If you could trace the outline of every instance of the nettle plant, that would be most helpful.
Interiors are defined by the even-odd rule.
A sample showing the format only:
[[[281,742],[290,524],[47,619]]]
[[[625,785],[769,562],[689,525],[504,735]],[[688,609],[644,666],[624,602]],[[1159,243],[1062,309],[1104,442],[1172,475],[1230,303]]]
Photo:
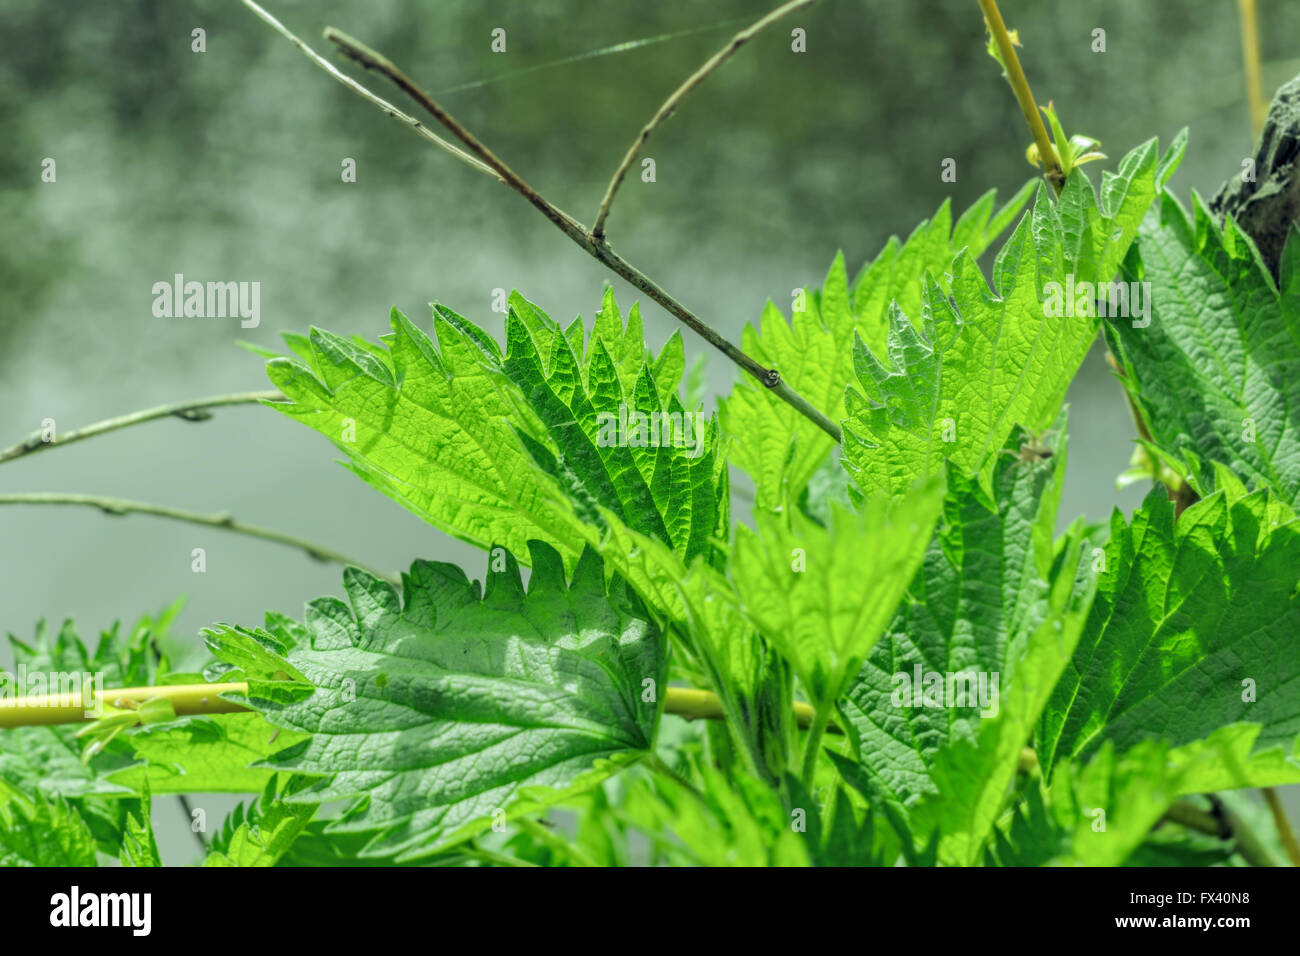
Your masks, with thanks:
[[[92,654],[70,628],[13,646],[27,672],[100,672],[103,715],[79,729],[39,718],[32,699],[5,711],[0,741],[0,863],[85,864],[105,853],[139,865],[160,860],[148,821],[150,797],[215,791],[257,794],[209,835],[208,864],[450,864],[1049,865],[1272,863],[1297,852],[1285,817],[1230,792],[1300,782],[1300,521],[1300,240],[1293,234],[1271,266],[1230,214],[1221,221],[1195,196],[1189,209],[1167,189],[1187,142],[1140,144],[1094,187],[1079,162],[1097,158],[1095,140],[1045,131],[994,3],[982,2],[996,53],[1032,125],[1044,176],[998,209],[991,191],[955,220],[949,203],[850,277],[842,255],[787,316],[771,305],[735,348],[610,250],[603,233],[612,200],[639,147],[688,90],[797,0],[747,30],[673,96],[626,157],[590,231],[545,201],[386,59],[334,30],[326,34],[347,56],[395,80],[465,146],[442,144],[519,191],[579,244],[738,361],[742,375],[707,417],[679,334],[650,351],[636,304],[625,315],[608,289],[593,322],[562,325],[517,292],[510,297],[504,343],[442,304],[421,324],[396,311],[379,343],[318,330],[286,336],[288,355],[267,355],[275,409],[328,437],[357,476],[431,525],[486,552],[481,584],[453,565],[417,560],[398,582],[348,566],[341,596],[311,601],[301,619],[270,612],[262,627],[215,625],[204,632],[213,659],[202,673],[176,673],[153,650],[172,613],[105,634]],[[1066,389],[1101,329],[1133,408],[1139,438],[1129,479],[1153,481],[1134,515],[1057,532],[1067,449]],[[731,469],[753,482],[752,521],[733,518]],[[976,259],[997,247],[987,277]]]

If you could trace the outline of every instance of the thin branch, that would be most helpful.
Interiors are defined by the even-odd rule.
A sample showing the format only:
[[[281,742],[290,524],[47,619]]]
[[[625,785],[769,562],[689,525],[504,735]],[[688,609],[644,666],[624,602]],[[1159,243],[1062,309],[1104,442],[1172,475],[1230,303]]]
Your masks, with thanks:
[[[1292,865],[1300,867],[1300,846],[1285,810],[1275,788],[1271,787],[1261,788],[1261,792],[1273,816],[1275,826],[1282,844]]]
[[[1127,383],[1128,377],[1111,351],[1106,346],[1105,359],[1117,378],[1121,380],[1121,386],[1137,435],[1147,443],[1140,446],[1153,480],[1164,484],[1168,499],[1175,503],[1175,519],[1179,518],[1185,509],[1201,499],[1184,476],[1175,474],[1152,453],[1149,446],[1156,444],[1143,415]],[[1100,336],[1104,346],[1104,336]]]
[[[343,73],[309,47],[268,12],[252,0],[242,0],[245,6],[293,44],[314,63],[353,92],[385,111],[388,115],[400,121],[431,142],[473,168],[494,178],[500,178],[495,172],[454,145],[435,134],[419,121],[373,93]]]
[[[768,14],[738,34],[680,86],[662,105],[628,150],[608,186],[591,229],[591,237],[600,242],[605,235],[605,223],[617,192],[640,151],[654,130],[669,118],[687,95],[730,58],[745,44],[768,26],[791,12],[811,5],[816,0],[792,0]]]
[[[1262,86],[1259,47],[1257,6],[1256,0],[1238,0],[1239,17],[1241,25],[1244,69],[1248,107],[1253,135],[1259,137],[1264,127],[1267,109]]]
[[[1036,144],[1044,169],[1044,175],[1058,196],[1062,192],[1065,178],[1052,147],[1044,124],[1010,37],[995,0],[978,0],[988,26],[998,47],[1011,86]]]
[[[387,58],[334,28],[326,28],[324,36],[345,55],[364,67],[386,76],[413,99],[451,133],[475,156],[573,241],[612,271],[656,302],[729,358],[732,362],[757,379],[779,398],[794,408],[833,438],[836,443],[842,443],[842,432],[837,425],[789,386],[775,369],[766,368],[711,328],[642,272],[612,251],[605,242],[596,240],[582,224],[547,200],[493,153]]]
[[[1250,828],[1215,796],[1207,795],[1213,809],[1207,813],[1188,802],[1179,800],[1170,805],[1161,819],[1227,841],[1233,841],[1233,852],[1239,853],[1249,865],[1261,867],[1272,867],[1278,865]]]
[[[201,851],[206,855],[209,850],[208,844],[206,838],[203,833],[199,830],[194,829],[193,825],[194,817],[194,812],[187,795],[182,793],[176,795],[178,801],[190,825],[190,829],[199,845]]]
[[[94,507],[109,515],[146,514],[216,528],[297,548],[318,561],[357,567],[393,584],[399,584],[397,579],[374,570],[336,551],[297,536],[244,523],[226,513],[204,514],[169,507],[105,496],[62,493],[19,493],[15,494],[0,494],[0,505],[68,505]]]
[[[43,431],[37,431],[22,441],[0,452],[0,463],[38,452],[51,447],[68,445],[81,440],[153,420],[175,416],[187,421],[203,421],[212,417],[208,410],[214,408],[282,400],[286,399],[278,390],[265,390],[217,396],[156,407],[101,421],[67,433],[48,442]]]

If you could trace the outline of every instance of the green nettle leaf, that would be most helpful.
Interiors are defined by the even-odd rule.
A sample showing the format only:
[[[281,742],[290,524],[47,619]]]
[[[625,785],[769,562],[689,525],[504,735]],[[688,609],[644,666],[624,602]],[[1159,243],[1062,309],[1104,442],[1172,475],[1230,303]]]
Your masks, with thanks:
[[[424,854],[490,827],[493,815],[541,806],[546,794],[590,785],[651,749],[666,683],[666,641],[619,578],[606,585],[601,560],[590,550],[581,557],[569,584],[558,552],[535,541],[531,582],[526,593],[515,560],[507,555],[489,575],[485,594],[455,566],[418,561],[404,578],[402,593],[352,567],[343,576],[351,606],[329,597],[308,604],[304,640],[290,646],[269,632],[226,627],[208,632],[209,646],[220,660],[241,661],[248,669],[229,672],[228,680],[300,673],[315,691],[305,698],[259,697],[252,686],[247,701],[277,725],[312,737],[268,759],[264,766],[321,778],[306,790],[283,798],[290,802],[357,801],[329,830],[374,833],[365,853]]]
[[[70,619],[64,621],[57,636],[51,641],[45,620],[38,623],[35,641],[30,645],[9,634],[16,667],[25,669],[28,674],[56,674],[89,676],[98,680],[102,677],[101,687],[123,687],[149,685],[155,673],[154,660],[150,642],[153,632],[143,621],[128,634],[124,633],[119,623],[101,634],[93,654],[77,634],[74,623]],[[0,700],[13,695],[13,690],[7,686],[9,675],[0,673]],[[47,693],[60,693],[70,689],[65,687],[50,687]]]
[[[616,815],[651,841],[654,860],[679,865],[726,866],[808,866],[812,862],[808,843],[805,831],[796,832],[792,824],[792,814],[783,805],[777,792],[764,782],[744,773],[724,774],[705,760],[692,760],[688,775],[700,781],[699,793],[662,776],[632,781]],[[804,816],[816,816],[819,810],[810,800]]]
[[[683,407],[677,395],[684,367],[680,334],[676,333],[656,361],[644,347],[638,308],[633,306],[626,330],[612,291],[608,289],[584,353],[584,329],[577,319],[565,330],[517,293],[512,295],[506,325],[507,353],[501,366],[546,426],[553,449],[524,438],[536,461],[564,487],[576,503],[593,502],[606,507],[628,527],[669,544],[688,561],[711,550],[711,540],[727,527],[725,471],[719,468],[717,426]],[[584,516],[599,523],[599,514],[588,508]]]
[[[291,777],[281,785],[276,779],[270,780],[260,799],[248,805],[240,804],[232,811],[211,843],[203,866],[232,867],[269,867],[277,864],[311,821],[317,809],[317,804],[284,801],[281,796],[304,790],[307,779]]]
[[[308,339],[287,338],[297,356],[273,359],[267,364],[268,377],[292,401],[271,406],[321,432],[348,456],[350,469],[379,490],[446,533],[483,548],[498,545],[524,556],[529,539],[545,540],[573,562],[588,540],[582,522],[553,479],[538,468],[510,422],[545,432],[501,368],[484,358],[492,340],[469,324],[452,324],[439,312],[433,321],[437,343],[394,309],[391,334],[384,336],[388,351],[364,349],[351,341],[315,328]]]
[[[878,256],[864,265],[853,281],[849,294],[853,313],[858,317],[858,332],[872,349],[883,349],[887,339],[891,304],[896,303],[908,315],[918,314],[922,296],[922,280],[928,271],[942,276],[948,269],[954,257],[964,250],[977,260],[1016,219],[1037,189],[1037,181],[1031,179],[1024,184],[1009,201],[995,211],[996,189],[985,192],[953,225],[950,200],[945,199],[932,219],[921,222],[904,243],[892,236]]]
[[[1140,319],[1112,318],[1108,325],[1115,352],[1122,357],[1127,385],[1144,413],[1155,443],[1177,456],[1191,452],[1206,464],[1199,478],[1210,480],[1209,461],[1220,461],[1254,485],[1268,487],[1294,507],[1300,504],[1300,240],[1294,227],[1283,251],[1279,289],[1263,265],[1253,244],[1230,216],[1222,228],[1195,195],[1190,216],[1170,193],[1164,192],[1158,213],[1143,225],[1139,241],[1126,258],[1124,276],[1131,284],[1144,283],[1147,308]]]
[[[853,345],[855,333],[876,348],[884,347],[890,302],[897,300],[907,314],[915,314],[920,304],[921,280],[928,271],[942,273],[962,248],[977,258],[1009,225],[1033,193],[1031,181],[994,215],[995,189],[984,194],[953,226],[950,201],[946,199],[933,218],[920,224],[904,244],[893,236],[875,260],[866,264],[850,287],[842,253],[837,256],[819,293],[804,289],[797,294],[789,323],[770,300],[762,313],[760,328],[747,324],[742,337],[742,349],[762,364],[775,368],[805,399],[836,421],[844,416],[844,389],[853,377]],[[719,404],[724,430],[735,439],[728,450],[729,460],[753,477],[759,507],[776,510],[787,500],[797,500],[834,445],[830,437],[748,375],[740,377],[729,397]]]
[[[688,558],[711,549],[710,541],[727,523],[726,472],[717,453],[716,426],[681,406],[676,394],[685,365],[679,336],[671,340],[656,359],[645,349],[635,308],[626,327],[609,293],[584,351],[584,329],[578,320],[565,330],[516,293],[511,299],[505,356],[491,337],[446,307],[434,307],[436,343],[394,309],[386,350],[314,329],[308,339],[287,338],[297,357],[270,360],[267,375],[293,402],[272,405],[324,434],[349,456],[351,469],[375,487],[446,532],[485,549],[496,544],[525,557],[529,540],[543,540],[562,553],[569,568],[612,517],[662,540]]]
[[[1300,523],[1288,505],[1262,490],[1250,493],[1221,465],[1215,475],[1220,491],[1186,509],[1175,523],[1174,505],[1159,488],[1153,490],[1129,523],[1116,511],[1102,561],[1093,561],[1099,588],[1084,634],[1040,728],[1039,757],[1046,774],[1061,760],[1093,753],[1106,741],[1113,741],[1121,753],[1148,738],[1161,738],[1176,746],[1193,744],[1232,723],[1258,724],[1257,751],[1280,749],[1257,765],[1259,772],[1275,774],[1289,762],[1294,780],[1300,780],[1300,765],[1291,760],[1300,731],[1300,698],[1292,690],[1300,677],[1300,593]],[[1233,768],[1234,786],[1254,785],[1250,760]],[[1240,752],[1240,731],[1215,743],[1218,753]]]
[[[63,798],[48,798],[39,793],[31,800],[12,788],[0,783],[0,866],[83,867],[96,865],[96,843],[87,824]]]
[[[91,725],[16,727],[0,732],[0,779],[22,791],[67,797],[80,813],[95,816],[83,798],[129,798],[146,787],[156,794],[261,791],[273,772],[249,766],[299,738],[280,733],[274,747],[269,744],[278,731],[257,714],[231,714],[212,717],[188,717],[131,728],[106,737],[107,749],[96,748],[87,756],[82,735]],[[40,672],[49,683],[49,675],[100,675],[103,687],[146,686],[167,680],[171,675],[156,673],[151,645],[158,633],[152,629],[153,618],[145,617],[128,635],[117,625],[102,634],[94,654],[81,641],[71,621],[65,622],[53,640],[42,621],[32,645],[10,637],[16,660],[29,676]],[[51,692],[73,689],[70,685],[49,688]]]
[[[1120,866],[1135,853],[1180,791],[1179,771],[1168,764],[1168,749],[1162,741],[1148,740],[1119,758],[1109,742],[1081,767],[1063,764],[1046,795],[1037,785],[1031,787],[1023,804],[1015,810],[1007,828],[994,830],[996,845],[988,850],[989,861],[1004,866],[1052,866],[1057,865]],[[1224,857],[1220,848],[1215,859]]]
[[[1058,205],[1041,185],[1034,206],[999,252],[993,267],[992,290],[968,251],[954,258],[947,284],[927,271],[917,321],[891,305],[887,346],[874,349],[859,337],[853,357],[860,393],[851,387],[846,393],[845,451],[847,467],[862,494],[895,494],[950,461],[964,474],[977,474],[985,491],[990,492],[995,457],[1018,424],[1035,432],[1048,427],[1057,414],[1071,379],[1089,350],[1097,330],[1096,305],[1088,294],[1081,315],[1062,298],[1076,288],[1091,289],[1112,276],[1155,195],[1158,157],[1154,139],[1128,154],[1116,174],[1103,175],[1100,207],[1082,170],[1072,172]],[[1170,173],[1177,160],[1167,156],[1160,174]]]
[[[976,741],[982,726],[1001,711],[1011,658],[1024,652],[1024,644],[1054,615],[1049,582],[1072,573],[1072,569],[1054,569],[1053,534],[1065,471],[1067,443],[1063,413],[1054,436],[1042,450],[1052,456],[1024,462],[1001,455],[993,478],[998,511],[989,510],[973,479],[954,474],[944,504],[941,524],[903,601],[841,703],[846,728],[873,800],[888,806],[897,819],[905,818],[909,804],[934,790],[934,768],[941,751],[963,740]]]
[[[998,715],[982,721],[974,737],[958,737],[936,754],[931,769],[932,789],[907,811],[908,826],[914,834],[929,834],[938,841],[938,860],[949,865],[973,865],[979,862],[1018,766],[1022,749],[1026,746],[1081,633],[1090,593],[1074,591],[1073,575],[1062,572],[1052,584],[1047,618],[1020,643],[1013,646],[1002,674]],[[1073,569],[1080,553],[1076,542],[1065,552],[1063,566]]]
[[[88,763],[82,760],[80,743],[76,738],[77,726],[16,727],[0,730],[0,782],[8,784],[23,792],[41,792],[49,796],[60,795],[70,798],[93,795],[130,796],[133,791],[107,780],[103,774],[128,765],[130,760],[123,761],[117,754],[104,754],[96,757]]]
[[[117,623],[101,634],[94,653],[83,643],[72,620],[65,620],[53,638],[44,621],[38,623],[34,641],[29,644],[9,635],[15,662],[15,674],[0,672],[0,708],[12,703],[19,695],[49,693],[86,693],[87,685],[100,688],[150,685],[158,677],[151,645],[180,605],[176,604],[155,619],[146,615],[128,633]],[[109,781],[108,776],[133,764],[128,748],[121,745],[87,760],[77,736],[79,728],[73,725],[15,727],[0,731],[0,780],[25,793],[41,793],[48,797],[60,796],[71,800],[74,809],[87,812],[82,798],[135,796],[130,786]],[[24,674],[25,686],[19,686],[15,676]]]
[[[794,509],[786,516],[758,513],[758,533],[739,527],[728,570],[742,606],[768,642],[788,660],[814,705],[830,705],[842,694],[882,632],[922,560],[943,502],[943,484],[934,478],[898,499],[869,499],[857,513],[833,505],[831,526],[826,528]]]
[[[253,765],[305,737],[273,727],[263,716],[252,712],[183,718],[165,723],[143,726],[118,738],[141,763],[108,773],[105,778],[108,783],[135,789],[146,785],[156,794],[219,792],[256,792],[265,787],[275,772]]]
[[[151,794],[147,782],[140,793],[138,801],[132,801],[136,806],[128,810],[122,837],[121,862],[124,867],[159,867],[163,865],[152,825],[151,806]]]
[[[1255,746],[1262,729],[1259,724],[1236,723],[1224,726],[1204,739],[1174,748],[1170,751],[1170,762],[1184,770],[1180,777],[1185,793],[1207,793],[1235,788],[1281,786],[1300,782],[1300,737],[1290,749],[1284,746],[1261,749]]]

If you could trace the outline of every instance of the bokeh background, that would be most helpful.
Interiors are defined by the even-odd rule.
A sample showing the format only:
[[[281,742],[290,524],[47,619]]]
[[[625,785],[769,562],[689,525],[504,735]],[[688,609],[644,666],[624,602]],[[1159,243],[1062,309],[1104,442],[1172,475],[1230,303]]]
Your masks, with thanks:
[[[132,410],[193,397],[268,387],[258,358],[235,346],[238,339],[276,349],[280,330],[382,334],[392,305],[424,323],[435,298],[499,333],[503,318],[490,310],[493,289],[518,289],[559,319],[593,314],[609,275],[513,194],[427,144],[328,77],[235,0],[2,1],[0,21],[0,447],[54,419],[61,431]],[[959,211],[993,185],[1006,196],[1033,174],[1023,155],[1029,138],[1009,89],[987,52],[976,0],[824,0],[765,33],[695,92],[648,146],[658,182],[629,177],[608,225],[613,246],[734,340],[770,297],[787,311],[792,287],[819,284],[838,249],[853,272],[895,232],[904,236],[949,196]],[[390,55],[554,203],[590,222],[610,174],[639,128],[684,77],[776,0],[412,0],[266,0],[271,13],[330,58],[319,31],[333,24]],[[100,493],[213,512],[313,538],[381,569],[398,570],[417,557],[453,560],[480,574],[483,556],[426,526],[348,474],[324,439],[269,410],[244,406],[197,425],[171,419],[0,465],[0,490]],[[1174,186],[1211,195],[1252,150],[1236,4],[1230,0],[1004,0],[1004,18],[1021,33],[1023,62],[1039,101],[1053,100],[1068,130],[1100,137],[1112,164],[1140,141],[1190,127],[1192,144]],[[0,507],[0,629],[29,639],[38,619],[74,617],[87,640],[118,618],[127,623],[186,594],[173,649],[198,653],[200,628],[215,621],[257,624],[268,607],[296,614],[307,599],[339,590],[339,570],[277,545],[148,517],[114,518],[86,509]],[[1132,427],[1120,390],[1095,352],[1072,389],[1071,440],[1063,518],[1132,509],[1145,491],[1114,486],[1132,451]],[[179,272],[192,279],[261,282],[261,327],[243,330],[236,319],[154,318],[151,287]],[[1300,70],[1300,3],[1259,0],[1266,95]],[[179,808],[161,802],[155,813],[171,860],[194,852]],[[687,333],[688,354],[706,354],[711,407],[736,373]],[[643,301],[649,339],[656,349],[677,326],[663,310]],[[807,30],[807,53],[790,52],[791,28]],[[506,29],[507,52],[490,51],[492,29]],[[193,548],[206,549],[207,573],[191,572]],[[941,182],[940,163],[955,158],[957,182]],[[40,181],[44,158],[56,159],[57,182]],[[356,183],[341,182],[343,159],[356,160]],[[191,51],[193,29],[206,31],[206,53]],[[1094,28],[1106,30],[1106,53],[1092,52]],[[624,308],[638,297],[613,278]],[[364,82],[406,106],[374,76]]]

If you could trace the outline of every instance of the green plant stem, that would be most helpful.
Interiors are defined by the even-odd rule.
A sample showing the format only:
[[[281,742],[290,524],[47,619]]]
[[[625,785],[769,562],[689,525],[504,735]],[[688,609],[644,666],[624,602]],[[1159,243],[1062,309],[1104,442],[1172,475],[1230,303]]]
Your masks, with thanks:
[[[605,232],[605,224],[617,192],[640,151],[655,129],[670,117],[686,96],[729,59],[745,44],[768,26],[790,13],[813,4],[814,0],[792,0],[782,6],[771,11],[759,20],[739,33],[682,84],[663,104],[642,130],[627,152],[608,185],[590,232],[592,239],[602,242]]]
[[[170,700],[177,715],[240,712],[247,708],[218,696],[224,693],[247,695],[247,683],[235,682],[215,684],[173,685],[102,690],[96,693],[107,703],[128,702],[140,703],[160,696]],[[42,695],[13,699],[0,698],[0,727],[69,723],[86,720],[81,695]],[[669,687],[665,696],[665,712],[689,719],[724,719],[722,702],[710,691],[687,688]],[[802,727],[813,722],[813,709],[800,701],[794,704],[797,719]],[[833,734],[841,731],[832,724],[829,729]]]
[[[1044,170],[1044,177],[1052,186],[1056,195],[1061,193],[1064,183],[1064,175],[1058,162],[1036,103],[1010,37],[995,0],[978,0],[986,21],[1001,54],[1008,80],[1036,144]]]
[[[811,792],[814,782],[817,763],[823,738],[833,710],[834,700],[820,701],[815,709],[805,746],[801,775],[801,781],[806,789]]]
[[[247,694],[248,684],[241,683],[224,683],[153,686],[95,690],[92,696],[95,702],[90,709],[102,711],[105,707],[133,709],[143,702],[160,699],[168,700],[177,716],[231,713],[247,710],[243,706],[219,696],[226,693]],[[94,721],[97,717],[88,712],[83,694],[70,692],[13,698],[0,698],[0,728],[53,725]]]
[[[244,523],[226,513],[204,514],[171,507],[105,496],[65,493],[18,493],[14,494],[0,494],[0,505],[64,505],[92,507],[112,516],[123,516],[131,514],[146,514],[224,530],[297,548],[317,561],[355,566],[395,585],[401,585],[398,579],[381,573],[327,547],[293,535]]]
[[[190,422],[202,421],[212,418],[209,409],[247,404],[281,401],[286,398],[277,390],[264,390],[222,395],[159,406],[108,419],[68,432],[61,437],[56,434],[54,441],[46,441],[42,431],[36,431],[25,439],[0,452],[0,464],[53,447],[61,447],[89,438],[157,419],[177,417]]]
[[[1214,808],[1212,812],[1204,811],[1185,801],[1175,801],[1166,811],[1162,819],[1221,839],[1234,841],[1234,851],[1240,854],[1246,862],[1253,866],[1272,867],[1277,865],[1254,833],[1240,818],[1225,807],[1217,798],[1209,796]]]
[[[1165,485],[1167,497],[1175,503],[1175,520],[1181,515],[1186,508],[1200,500],[1184,476],[1176,475],[1152,454],[1147,445],[1142,445],[1142,450],[1153,481],[1159,481]],[[1127,384],[1127,377],[1113,354],[1107,348],[1105,359],[1120,382],[1137,435],[1147,443],[1156,444],[1143,414]],[[1103,346],[1105,341],[1102,335]]]
[[[1247,101],[1253,135],[1258,138],[1264,127],[1268,107],[1264,97],[1261,76],[1258,29],[1258,14],[1256,0],[1238,0],[1238,10],[1241,27],[1244,71]]]
[[[725,720],[726,714],[724,705],[720,698],[712,691],[694,688],[670,687],[667,692],[665,712],[687,720],[702,719]],[[797,724],[800,729],[808,729],[815,721],[815,712],[813,706],[801,701],[797,701],[792,704]],[[844,733],[837,725],[831,723],[826,726],[826,732],[833,734]]]
[[[478,847],[474,847],[465,850],[466,855],[498,866],[512,868],[537,868],[539,864],[527,861]]]
[[[1193,830],[1223,839],[1232,839],[1235,843],[1234,850],[1253,866],[1276,866],[1275,862],[1258,838],[1240,818],[1229,811],[1217,799],[1211,796],[1215,809],[1214,813],[1202,810],[1187,801],[1177,800],[1166,810],[1157,826],[1164,822],[1172,822]],[[1037,772],[1038,766],[1036,752],[1031,748],[1024,748],[1019,759],[1018,772],[1025,774]]]
[[[1275,788],[1271,787],[1261,788],[1261,793],[1272,814],[1279,838],[1292,865],[1300,867],[1300,846],[1280,798]]]
[[[365,68],[384,75],[406,93],[466,147],[469,152],[487,166],[575,243],[612,271],[653,300],[780,398],[828,434],[837,444],[842,443],[842,432],[838,425],[796,392],[781,376],[778,370],[765,367],[718,333],[646,275],[613,251],[606,242],[593,236],[582,224],[547,200],[483,144],[436,101],[387,58],[333,27],[325,29],[325,38],[336,45],[340,52]]]
[[[644,762],[648,769],[664,777],[685,790],[707,806],[707,801],[703,793],[684,777],[678,773],[655,753],[651,753],[646,757]]]
[[[98,690],[93,695],[106,706],[123,707],[165,697],[178,716],[245,712],[245,706],[223,698],[221,694],[247,695],[247,682],[211,684],[175,685]],[[1253,866],[1277,865],[1257,837],[1242,820],[1211,796],[1216,811],[1206,812],[1185,801],[1175,801],[1161,819],[1223,839],[1235,840],[1234,850]],[[0,700],[0,728],[90,722],[81,693],[67,693]],[[665,712],[692,717],[722,718],[721,704],[705,707],[700,703],[712,693],[688,688],[669,688],[665,696]],[[813,713],[803,763],[801,780],[810,791],[813,786],[817,760],[825,731],[837,729],[829,722],[833,704],[825,704]],[[673,780],[697,796],[699,791],[652,753],[646,760],[648,768]],[[1020,772],[1032,772],[1037,763],[1032,750],[1027,749],[1021,755]],[[533,821],[518,820],[522,827],[546,831],[546,839],[555,836]]]
[[[512,821],[521,829],[545,845],[570,858],[577,866],[597,868],[600,866],[580,849],[543,824],[526,816],[521,816]]]

